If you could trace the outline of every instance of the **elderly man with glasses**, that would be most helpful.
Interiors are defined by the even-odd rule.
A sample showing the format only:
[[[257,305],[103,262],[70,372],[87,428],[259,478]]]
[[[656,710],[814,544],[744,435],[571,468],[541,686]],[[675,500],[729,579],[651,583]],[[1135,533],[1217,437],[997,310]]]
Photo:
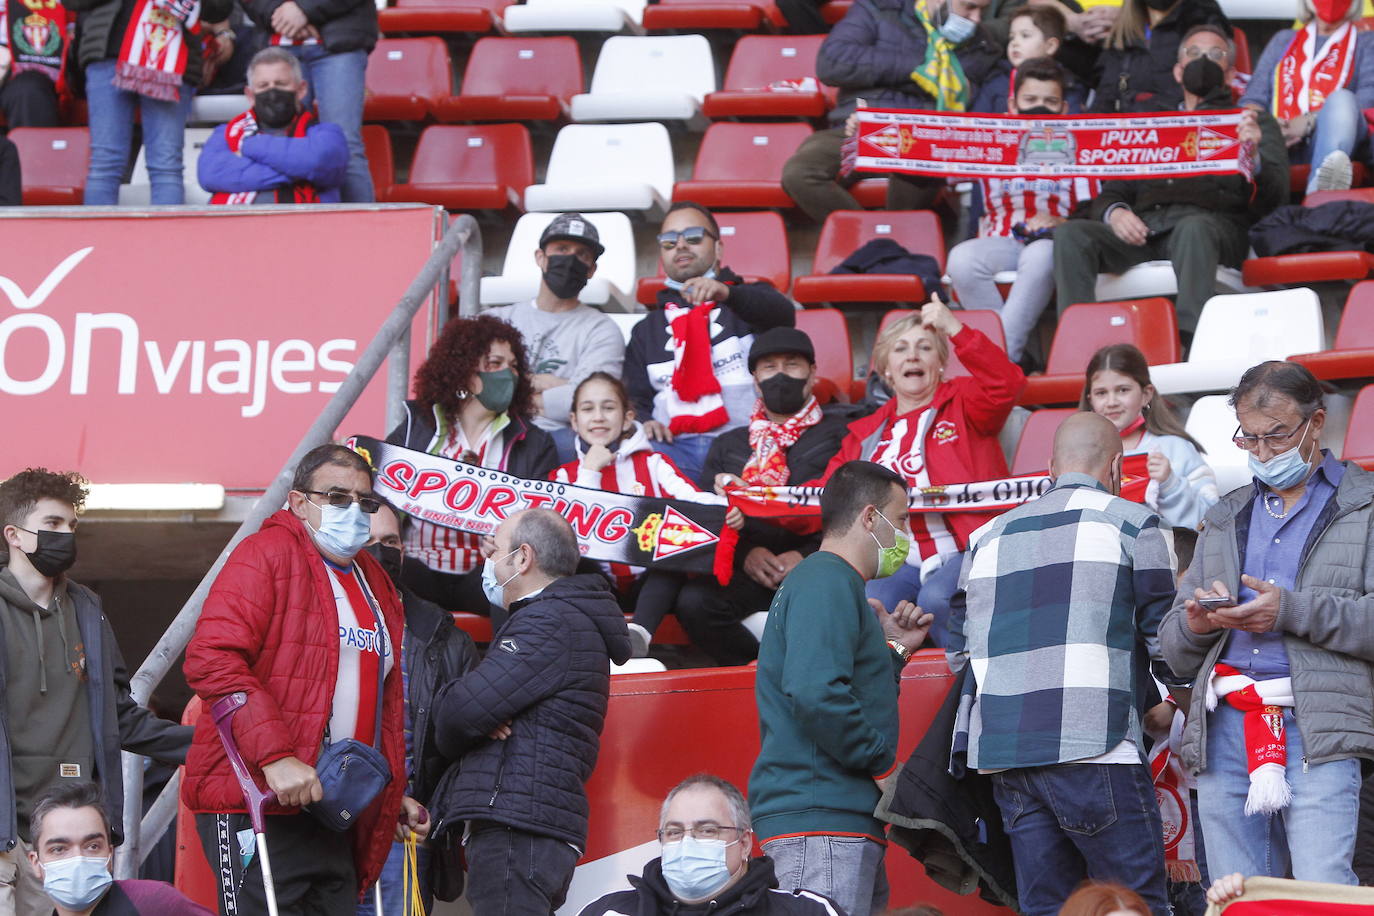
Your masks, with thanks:
[[[722,265],[722,233],[714,216],[699,204],[681,200],[669,208],[658,237],[666,286],[658,295],[657,307],[634,327],[625,355],[624,376],[635,412],[658,451],[670,457],[687,476],[698,481],[709,448],[717,435],[748,424],[757,400],[747,360],[754,334],[773,327],[796,325],[792,300],[765,282],[748,282]]]
[[[608,916],[631,913],[646,916],[712,912],[734,916],[842,916],[836,904],[824,896],[807,890],[795,892],[778,889],[772,860],[766,856],[751,857],[753,835],[748,805],[737,787],[717,776],[703,773],[686,778],[669,792],[663,804],[658,833],[661,855],[646,864],[640,876],[628,876],[633,889],[610,893],[586,906],[579,916]]]
[[[1287,151],[1280,127],[1268,112],[1250,110],[1244,114],[1237,136],[1255,151],[1253,180],[1239,174],[1107,181],[1081,217],[1062,224],[1055,230],[1054,273],[1059,312],[1073,304],[1097,301],[1096,283],[1099,273],[1119,274],[1138,264],[1157,259],[1171,260],[1177,280],[1176,312],[1185,343],[1190,341],[1204,302],[1214,294],[1217,265],[1239,268],[1249,249],[1248,230],[1253,223],[1287,201],[1289,184]],[[1202,24],[1186,33],[1172,75],[1183,91],[1182,111],[1223,110],[1236,108],[1230,85],[1234,74],[1234,43],[1221,28]]]
[[[1235,444],[1248,452],[1254,482],[1227,495],[1207,513],[1192,564],[1159,631],[1162,653],[1178,677],[1196,679],[1180,753],[1198,777],[1200,815],[1211,874],[1292,876],[1300,880],[1357,885],[1352,866],[1359,805],[1361,758],[1374,759],[1374,504],[1374,477],[1352,462],[1341,462],[1320,445],[1326,415],[1320,383],[1301,365],[1272,360],[1247,370],[1230,397],[1239,419]]]

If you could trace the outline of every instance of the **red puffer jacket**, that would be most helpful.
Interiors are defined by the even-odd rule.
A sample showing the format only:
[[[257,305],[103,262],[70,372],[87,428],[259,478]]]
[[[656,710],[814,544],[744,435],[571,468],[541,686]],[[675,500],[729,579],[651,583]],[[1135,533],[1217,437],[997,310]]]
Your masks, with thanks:
[[[259,786],[267,786],[260,767],[291,755],[312,766],[316,761],[330,714],[339,659],[336,603],[321,556],[302,523],[286,508],[266,519],[261,530],[237,545],[208,595],[194,635],[187,648],[184,672],[188,683],[204,703],[187,760],[181,797],[193,813],[247,811],[208,709],[215,700],[239,690],[249,698],[232,722],[240,751]],[[394,777],[381,795],[359,818],[351,833],[360,890],[374,882],[389,851],[405,785],[402,680],[399,663],[393,667],[384,684],[382,747]],[[379,602],[397,660],[404,624],[403,608],[389,578],[371,556],[360,552],[355,560]],[[272,803],[268,814],[297,813]]]

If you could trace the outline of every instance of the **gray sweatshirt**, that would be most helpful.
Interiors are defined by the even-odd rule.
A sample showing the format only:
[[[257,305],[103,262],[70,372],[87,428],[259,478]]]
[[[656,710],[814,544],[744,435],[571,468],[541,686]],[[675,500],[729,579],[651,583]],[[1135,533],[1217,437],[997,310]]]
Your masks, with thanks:
[[[507,322],[520,331],[524,341],[531,372],[535,374],[545,373],[568,379],[569,384],[546,390],[543,395],[543,412],[533,418],[536,425],[547,431],[569,426],[573,394],[577,385],[594,371],[604,371],[617,378],[621,377],[625,346],[622,333],[613,321],[601,312],[584,304],[565,312],[544,312],[531,301],[489,309],[484,312]]]

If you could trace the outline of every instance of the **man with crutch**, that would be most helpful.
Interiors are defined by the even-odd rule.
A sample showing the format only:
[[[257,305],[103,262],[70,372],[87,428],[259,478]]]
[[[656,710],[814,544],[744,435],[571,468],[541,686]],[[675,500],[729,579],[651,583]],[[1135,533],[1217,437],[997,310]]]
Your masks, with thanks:
[[[375,882],[400,822],[422,834],[428,830],[422,808],[403,795],[405,782],[402,683],[399,653],[404,611],[387,574],[362,548],[369,535],[369,515],[379,508],[367,462],[346,447],[326,444],[307,453],[296,469],[287,505],[236,547],[210,592],[186,653],[185,676],[203,703],[187,765],[183,792],[216,879],[220,915],[352,913],[362,892]],[[266,793],[265,818],[249,818],[259,793]],[[269,865],[270,886],[264,882],[264,857]],[[232,755],[242,758],[242,768],[231,767]]]

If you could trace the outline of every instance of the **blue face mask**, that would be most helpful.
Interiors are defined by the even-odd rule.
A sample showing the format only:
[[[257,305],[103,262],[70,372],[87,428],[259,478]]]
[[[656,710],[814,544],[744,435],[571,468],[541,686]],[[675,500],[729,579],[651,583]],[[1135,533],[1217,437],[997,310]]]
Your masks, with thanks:
[[[518,571],[504,582],[498,581],[496,577],[495,565],[517,552],[518,548],[498,560],[493,558],[488,560],[484,563],[481,577],[481,583],[484,594],[492,605],[499,607],[505,607],[504,596],[504,587],[518,575]]]
[[[1285,490],[1304,480],[1311,470],[1310,461],[1302,456],[1302,449],[1310,419],[1304,425],[1303,433],[1298,443],[1291,448],[1272,457],[1266,461],[1260,461],[1253,452],[1249,455],[1248,465],[1252,475],[1262,483],[1274,490]]]
[[[661,854],[661,869],[665,880],[673,894],[682,902],[692,903],[707,899],[719,891],[729,882],[731,875],[726,860],[726,851],[730,843],[720,840],[700,840],[687,834],[681,841],[663,844]]]
[[[956,14],[951,10],[948,14],[946,19],[939,29],[942,36],[954,44],[959,45],[971,38],[976,30],[977,24],[972,20]]]
[[[43,884],[44,892],[54,901],[69,910],[84,910],[102,898],[112,884],[108,858],[88,857],[71,857],[43,864],[44,875]]]
[[[664,278],[664,282],[666,287],[680,292],[687,281],[680,281],[669,278]],[[710,268],[702,276],[708,279],[715,279],[716,275],[714,268]]]
[[[321,511],[321,522],[319,528],[311,528],[317,547],[334,556],[349,560],[360,551],[370,537],[370,521],[356,501],[344,508],[328,505],[320,506],[312,502]]]

